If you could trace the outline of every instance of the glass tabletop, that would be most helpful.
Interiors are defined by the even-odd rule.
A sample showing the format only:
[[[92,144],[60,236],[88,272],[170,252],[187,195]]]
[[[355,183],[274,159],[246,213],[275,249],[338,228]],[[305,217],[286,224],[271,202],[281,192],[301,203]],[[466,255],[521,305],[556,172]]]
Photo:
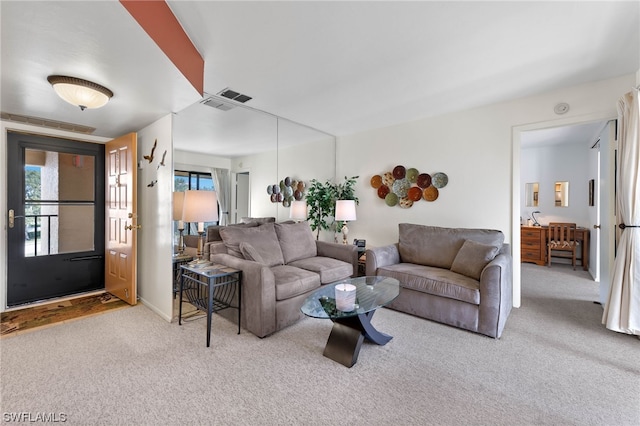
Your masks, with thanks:
[[[305,315],[316,318],[334,319],[354,316],[367,313],[375,310],[389,303],[397,297],[399,293],[399,281],[393,278],[380,276],[366,276],[347,279],[323,286],[310,295],[303,303],[301,310]],[[336,308],[335,296],[335,287],[339,284],[351,284],[356,286],[356,303],[353,311],[345,312],[341,311]]]

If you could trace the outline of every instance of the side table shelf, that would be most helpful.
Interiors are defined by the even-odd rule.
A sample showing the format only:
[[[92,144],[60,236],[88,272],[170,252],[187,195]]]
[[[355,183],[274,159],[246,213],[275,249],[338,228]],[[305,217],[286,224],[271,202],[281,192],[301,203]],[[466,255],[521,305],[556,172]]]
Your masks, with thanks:
[[[179,325],[181,325],[182,317],[182,307],[183,297],[186,297],[187,301],[200,310],[207,313],[207,347],[211,346],[210,342],[212,313],[229,308],[238,309],[238,334],[240,334],[241,322],[241,304],[242,300],[241,283],[241,271],[219,264],[212,264],[205,266],[192,266],[188,264],[181,266],[179,318]],[[238,303],[233,305],[236,298]]]

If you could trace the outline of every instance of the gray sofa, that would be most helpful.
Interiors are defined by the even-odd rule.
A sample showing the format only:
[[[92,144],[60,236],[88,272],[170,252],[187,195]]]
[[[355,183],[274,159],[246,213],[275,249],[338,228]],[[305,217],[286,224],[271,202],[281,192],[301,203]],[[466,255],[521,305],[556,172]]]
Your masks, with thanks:
[[[231,226],[221,227],[219,231],[222,241],[209,243],[209,257],[212,262],[224,264],[242,271],[242,325],[258,337],[264,337],[290,325],[299,320],[302,316],[300,309],[305,298],[322,285],[357,275],[357,246],[315,241],[308,222],[286,222],[284,223],[266,223],[258,226],[246,227]]]
[[[505,243],[502,231],[481,229],[445,228],[403,223],[399,225],[399,241],[395,244],[366,250],[366,274],[389,276],[399,280],[401,287],[399,296],[387,307],[413,315],[450,325],[496,338],[500,337],[512,307],[512,260],[509,245]]]

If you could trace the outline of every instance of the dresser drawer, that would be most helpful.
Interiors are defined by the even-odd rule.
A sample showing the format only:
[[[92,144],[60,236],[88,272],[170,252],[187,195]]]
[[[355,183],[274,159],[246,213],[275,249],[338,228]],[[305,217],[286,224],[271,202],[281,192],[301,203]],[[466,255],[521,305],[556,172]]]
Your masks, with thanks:
[[[529,250],[536,250],[539,252],[541,246],[539,237],[537,240],[524,240],[524,238],[521,242],[521,246],[522,250],[528,249]]]
[[[539,261],[540,259],[540,251],[538,250],[528,250],[523,248],[521,251],[521,255],[522,261]]]
[[[521,239],[524,240],[538,240],[539,242],[541,235],[541,230],[539,229],[522,229],[521,232]]]

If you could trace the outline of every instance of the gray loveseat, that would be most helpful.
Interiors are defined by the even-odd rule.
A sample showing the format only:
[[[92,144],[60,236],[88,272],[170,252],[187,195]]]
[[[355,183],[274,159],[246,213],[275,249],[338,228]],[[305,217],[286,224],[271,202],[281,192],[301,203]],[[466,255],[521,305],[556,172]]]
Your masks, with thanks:
[[[266,223],[258,226],[248,227],[231,226],[221,227],[219,231],[222,241],[209,243],[210,260],[238,269],[242,271],[242,325],[251,332],[259,337],[264,337],[292,324],[299,320],[302,316],[300,309],[306,297],[322,285],[357,275],[357,250],[356,246],[324,242],[315,240],[308,222],[286,222],[284,223]]]
[[[366,250],[366,274],[389,276],[399,280],[401,287],[399,296],[386,307],[417,316],[497,338],[501,335],[512,306],[512,259],[508,244],[503,244],[504,236],[501,231],[482,229],[445,228],[404,223],[399,225],[399,240],[396,244]]]

